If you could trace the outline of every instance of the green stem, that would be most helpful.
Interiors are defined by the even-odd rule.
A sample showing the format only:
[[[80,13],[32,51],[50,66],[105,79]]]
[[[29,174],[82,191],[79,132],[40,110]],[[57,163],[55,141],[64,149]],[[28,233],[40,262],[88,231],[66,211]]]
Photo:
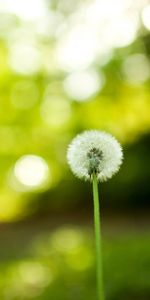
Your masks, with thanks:
[[[104,296],[103,279],[102,263],[101,246],[101,241],[100,222],[100,209],[99,200],[98,189],[98,185],[97,178],[95,173],[94,172],[92,177],[93,181],[93,189],[94,207],[94,214],[95,232],[96,250],[96,256],[97,274],[97,282],[98,296],[98,300],[104,300]]]

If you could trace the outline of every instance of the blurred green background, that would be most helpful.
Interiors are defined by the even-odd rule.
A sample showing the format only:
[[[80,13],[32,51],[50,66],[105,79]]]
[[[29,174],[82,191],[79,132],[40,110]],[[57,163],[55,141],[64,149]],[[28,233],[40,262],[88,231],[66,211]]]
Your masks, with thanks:
[[[150,300],[150,186],[149,182],[150,172],[150,2],[146,0],[82,0],[0,0],[0,206],[0,300],[23,300],[27,299],[48,300],[86,300],[96,299],[94,236],[93,231],[93,209],[91,185],[74,178],[67,164],[66,157],[66,149],[72,138],[79,132],[89,129],[98,129],[110,132],[122,143],[124,154],[124,163],[119,173],[110,181],[100,185],[102,222],[105,291],[107,300]]]

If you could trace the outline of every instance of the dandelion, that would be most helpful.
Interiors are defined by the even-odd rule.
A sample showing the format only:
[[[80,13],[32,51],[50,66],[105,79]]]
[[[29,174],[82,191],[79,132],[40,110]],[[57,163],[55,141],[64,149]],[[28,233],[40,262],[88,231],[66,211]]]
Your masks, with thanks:
[[[97,273],[97,275],[98,300],[104,300],[103,276],[102,269],[101,241],[100,222],[100,210],[98,188],[98,182],[105,181],[113,176],[119,169],[122,162],[123,156],[122,149],[118,141],[111,135],[107,133],[101,131],[95,130],[89,130],[91,131],[86,131],[76,136],[71,143],[68,148],[67,155],[68,162],[72,171],[74,175],[82,179],[92,181],[93,187],[94,211],[95,236],[96,246]]]

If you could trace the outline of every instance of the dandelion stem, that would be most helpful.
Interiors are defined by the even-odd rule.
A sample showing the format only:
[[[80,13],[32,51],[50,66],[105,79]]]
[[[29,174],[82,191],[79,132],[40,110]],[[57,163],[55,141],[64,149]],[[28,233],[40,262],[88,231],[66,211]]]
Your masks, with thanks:
[[[98,300],[104,300],[104,296],[103,279],[102,261],[101,246],[101,240],[100,221],[100,208],[99,201],[98,186],[97,177],[95,173],[94,172],[92,177],[93,181],[93,190],[94,208],[94,217],[95,233],[96,251],[96,257],[97,275],[97,284]]]

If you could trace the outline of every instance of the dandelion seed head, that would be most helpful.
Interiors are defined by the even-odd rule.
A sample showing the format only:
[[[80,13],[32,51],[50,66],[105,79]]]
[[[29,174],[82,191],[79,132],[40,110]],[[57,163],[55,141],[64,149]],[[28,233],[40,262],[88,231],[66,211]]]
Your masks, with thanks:
[[[110,134],[101,131],[95,130],[90,130],[82,133],[76,136],[72,141],[68,148],[67,155],[67,159],[70,167],[73,173],[78,177],[86,180],[90,180],[93,173],[97,174],[97,179],[100,181],[105,181],[113,176],[119,169],[122,162],[123,156],[122,149],[118,141]]]

